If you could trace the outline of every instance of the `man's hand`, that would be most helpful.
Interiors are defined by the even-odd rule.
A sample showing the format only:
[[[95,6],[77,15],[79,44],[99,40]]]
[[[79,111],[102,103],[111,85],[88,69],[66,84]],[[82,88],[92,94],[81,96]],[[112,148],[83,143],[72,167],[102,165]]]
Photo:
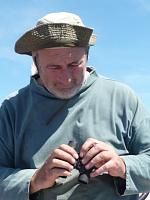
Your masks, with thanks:
[[[51,187],[55,184],[55,181],[58,177],[63,176],[70,176],[71,174],[71,172],[76,161],[75,161],[78,157],[78,155],[76,151],[71,147],[68,145],[62,144],[56,149],[55,149],[49,157],[41,168],[37,170],[35,174],[33,176],[30,183],[30,194],[31,194],[38,191],[42,189],[45,189]]]
[[[82,158],[82,162],[88,170],[94,166],[96,167],[96,170],[90,174],[92,176],[90,177],[95,177],[104,173],[107,173],[112,176],[116,177],[120,177],[124,179],[125,179],[126,175],[126,167],[124,162],[122,158],[119,156],[117,154],[111,145],[105,143],[101,141],[99,141],[95,139],[89,138],[82,146],[80,152],[80,157]]]

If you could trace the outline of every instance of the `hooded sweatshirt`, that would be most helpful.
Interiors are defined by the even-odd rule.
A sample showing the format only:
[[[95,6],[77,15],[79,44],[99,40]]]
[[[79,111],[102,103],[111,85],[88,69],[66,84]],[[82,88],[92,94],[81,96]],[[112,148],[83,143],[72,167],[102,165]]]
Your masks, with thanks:
[[[43,86],[39,85],[35,77],[31,77],[31,83],[3,102],[0,109],[0,192],[2,200],[29,200],[29,186],[31,178],[38,168],[42,166],[53,150],[62,144],[68,144],[69,140],[74,141],[78,144],[78,152],[84,142],[89,138],[94,138],[112,145],[118,155],[122,156],[126,166],[126,180],[117,177],[113,177],[108,174],[100,175],[94,178],[91,178],[88,184],[83,184],[78,181],[79,171],[75,169],[70,177],[64,178],[58,178],[55,185],[51,188],[39,191],[37,194],[37,199],[42,200],[75,200],[79,199],[86,200],[134,200],[138,199],[138,193],[150,190],[150,115],[144,108],[141,102],[129,87],[116,81],[100,76],[93,70],[87,80],[75,96],[67,100],[63,100],[56,97],[45,89]]]

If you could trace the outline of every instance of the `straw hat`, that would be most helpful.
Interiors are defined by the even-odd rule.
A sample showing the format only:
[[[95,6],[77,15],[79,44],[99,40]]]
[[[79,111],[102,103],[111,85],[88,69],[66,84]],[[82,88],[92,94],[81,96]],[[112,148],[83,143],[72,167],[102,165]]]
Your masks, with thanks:
[[[79,16],[76,15],[71,13],[64,12],[60,12],[58,13],[51,13],[45,16],[39,20],[34,28],[28,31],[22,36],[18,39],[15,45],[15,51],[20,54],[26,54],[31,55],[33,51],[45,48],[64,47],[75,47],[73,46],[85,47],[90,46],[95,44],[96,40],[96,36],[92,34],[93,30],[93,29],[85,26]]]

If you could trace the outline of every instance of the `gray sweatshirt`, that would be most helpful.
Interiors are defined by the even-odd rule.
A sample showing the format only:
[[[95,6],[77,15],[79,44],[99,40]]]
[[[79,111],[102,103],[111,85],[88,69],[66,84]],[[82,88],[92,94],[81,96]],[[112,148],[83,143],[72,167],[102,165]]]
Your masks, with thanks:
[[[75,200],[79,199],[86,200],[134,200],[138,199],[138,193],[150,190],[150,116],[144,108],[142,104],[132,90],[125,85],[113,80],[97,75],[95,71],[92,71],[87,81],[76,95],[68,100],[62,100],[57,98],[48,92],[45,88],[38,84],[35,77],[32,77],[29,85],[19,91],[8,99],[3,102],[0,109],[0,200],[29,200],[29,184],[31,179],[37,168],[41,167],[51,152],[61,144],[67,144],[71,140],[76,141],[80,146],[90,137],[111,144],[119,155],[123,157],[126,165],[126,182],[119,178],[112,177],[107,174],[90,179],[89,184],[82,184],[78,182],[78,170],[73,169],[73,175],[67,178],[59,178],[54,187],[40,191],[38,194],[38,200]]]

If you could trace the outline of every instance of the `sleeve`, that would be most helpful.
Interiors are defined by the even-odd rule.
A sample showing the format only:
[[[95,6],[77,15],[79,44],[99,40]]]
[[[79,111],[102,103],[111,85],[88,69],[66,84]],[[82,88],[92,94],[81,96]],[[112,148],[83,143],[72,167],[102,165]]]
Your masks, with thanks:
[[[126,133],[128,138],[128,147],[129,155],[126,155],[122,156],[126,166],[126,179],[125,183],[124,192],[122,189],[122,195],[129,195],[146,192],[150,191],[150,114],[147,112],[142,104],[139,99],[137,99],[136,104],[136,108],[128,133]],[[119,184],[121,183],[119,179],[117,179]]]
[[[9,114],[10,110],[8,110],[6,106],[2,105],[0,109],[0,199],[7,200],[13,200],[11,199],[20,200],[29,200],[29,188],[30,180],[34,173],[35,173],[36,169],[19,169],[15,167],[15,147],[14,143],[13,130],[14,128],[12,119],[11,119]]]

